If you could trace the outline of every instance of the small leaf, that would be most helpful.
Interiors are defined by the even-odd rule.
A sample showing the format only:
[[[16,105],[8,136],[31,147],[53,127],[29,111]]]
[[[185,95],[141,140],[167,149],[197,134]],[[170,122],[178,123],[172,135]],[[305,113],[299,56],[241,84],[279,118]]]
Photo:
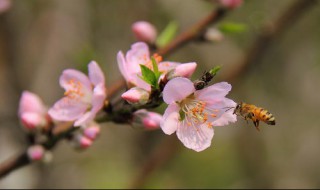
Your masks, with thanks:
[[[239,33],[244,32],[247,28],[245,24],[239,23],[229,22],[225,22],[221,24],[220,23],[219,27],[218,27],[221,32],[231,34],[235,33]]]
[[[174,37],[176,34],[178,29],[178,25],[177,22],[173,21],[171,21],[162,32],[158,37],[156,41],[156,45],[159,47],[162,47],[169,43]]]
[[[208,72],[212,75],[216,75],[217,73],[221,68],[221,66],[216,66]]]
[[[181,109],[180,108],[179,114],[180,118],[179,116],[179,121],[183,121],[185,118],[185,112]]]
[[[149,84],[153,86],[156,86],[157,85],[157,81],[156,76],[154,72],[144,65],[140,64],[141,71],[142,75],[140,78]]]
[[[162,73],[160,71],[159,73],[158,64],[153,56],[152,55],[151,59],[153,67],[153,70],[156,77],[157,82],[160,77]]]

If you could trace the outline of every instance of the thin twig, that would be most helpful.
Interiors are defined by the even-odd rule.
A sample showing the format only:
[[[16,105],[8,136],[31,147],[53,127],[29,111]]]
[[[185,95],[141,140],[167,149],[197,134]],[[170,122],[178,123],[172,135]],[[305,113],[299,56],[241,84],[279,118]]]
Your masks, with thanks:
[[[221,80],[228,81],[232,81],[232,82],[240,80],[243,75],[247,72],[250,67],[259,62],[268,48],[274,40],[274,39],[278,38],[286,31],[309,9],[318,1],[315,0],[297,0],[271,25],[267,25],[262,28],[260,35],[258,35],[252,46],[248,50],[248,52],[237,68],[229,75],[225,75]],[[130,185],[130,188],[141,188],[145,185],[151,174],[171,160],[171,158],[177,154],[182,147],[177,145],[180,143],[177,139],[175,135],[172,135],[171,138],[167,138],[162,140],[161,144],[157,146],[153,152],[149,156],[142,166],[136,177],[135,177]]]

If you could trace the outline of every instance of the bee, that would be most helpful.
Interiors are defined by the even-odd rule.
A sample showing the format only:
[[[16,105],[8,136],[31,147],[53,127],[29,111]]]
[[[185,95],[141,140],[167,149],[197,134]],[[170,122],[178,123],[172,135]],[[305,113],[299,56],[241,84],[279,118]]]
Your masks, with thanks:
[[[254,125],[258,131],[260,131],[259,126],[259,121],[262,121],[270,125],[275,125],[275,117],[269,112],[265,109],[254,105],[241,102],[240,103],[239,102],[232,113],[242,117],[248,122],[248,118],[252,120]]]

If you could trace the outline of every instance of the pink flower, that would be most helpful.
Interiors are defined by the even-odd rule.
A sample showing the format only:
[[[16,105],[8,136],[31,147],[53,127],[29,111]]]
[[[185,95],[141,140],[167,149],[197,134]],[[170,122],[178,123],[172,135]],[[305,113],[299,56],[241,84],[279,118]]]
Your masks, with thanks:
[[[232,9],[239,7],[243,2],[243,0],[219,0],[220,4],[221,4],[226,7]]]
[[[121,73],[124,77],[127,83],[130,88],[136,86],[144,89],[148,91],[152,91],[150,85],[148,84],[140,78],[141,74],[140,64],[144,65],[153,70],[149,49],[146,43],[142,42],[137,42],[132,45],[130,50],[125,55],[120,51],[118,52],[117,59],[118,65]],[[193,63],[187,63],[183,64],[175,62],[163,61],[162,60],[161,56],[155,54],[154,56],[158,64],[159,71],[162,72],[163,76],[169,72],[169,71],[174,70],[177,66],[181,65],[181,67],[188,67],[189,72],[183,72],[181,73],[189,76],[193,73],[196,67],[196,63],[192,62]],[[190,68],[194,68],[191,71]],[[187,77],[186,75],[181,77]]]
[[[146,110],[147,109],[143,109],[136,111],[133,115],[133,125],[139,127],[139,126],[143,126],[145,129],[150,130],[158,129],[160,127],[160,123],[162,120],[162,115],[159,114],[155,112],[151,112]]]
[[[65,89],[65,97],[56,102],[53,107],[49,111],[49,115],[54,119],[60,121],[75,121],[74,126],[78,126],[83,125],[93,120],[98,111],[103,107],[106,96],[105,80],[104,75],[98,64],[94,61],[91,61],[88,66],[89,77],[77,70],[71,69],[64,70],[60,78],[60,86]]]
[[[78,134],[74,137],[73,142],[73,146],[77,149],[86,149],[92,145],[93,141],[87,137],[81,134]]]
[[[150,23],[145,21],[137,21],[139,22],[135,22],[132,26],[132,30],[137,40],[145,42],[152,44],[154,43],[157,37],[157,31],[155,27]]]
[[[161,123],[161,127],[164,132],[169,135],[175,132],[180,140],[186,147],[197,151],[201,151],[209,147],[214,134],[213,127],[226,125],[230,122],[236,122],[236,116],[232,114],[232,110],[226,111],[229,107],[234,107],[237,103],[225,97],[231,89],[231,85],[225,82],[221,82],[200,90],[195,90],[193,82],[186,78],[178,77],[169,81],[165,87],[163,93],[163,98],[166,103],[169,104],[163,116],[163,119]]]
[[[44,157],[45,151],[45,150],[42,145],[33,145],[29,147],[27,151],[27,156],[28,154],[29,159],[35,161],[40,160]]]
[[[38,128],[41,128],[47,126],[48,124],[47,109],[40,98],[35,94],[28,91],[24,91],[20,99],[19,105],[19,109],[18,114],[23,125],[26,129],[31,130]]]

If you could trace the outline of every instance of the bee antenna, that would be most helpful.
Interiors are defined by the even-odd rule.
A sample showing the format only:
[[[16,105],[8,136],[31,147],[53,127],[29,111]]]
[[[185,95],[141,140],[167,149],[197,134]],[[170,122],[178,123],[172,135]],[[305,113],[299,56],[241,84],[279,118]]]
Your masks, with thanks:
[[[229,109],[225,110],[225,112],[229,111],[231,109],[236,107],[225,107],[222,109],[227,108]]]

